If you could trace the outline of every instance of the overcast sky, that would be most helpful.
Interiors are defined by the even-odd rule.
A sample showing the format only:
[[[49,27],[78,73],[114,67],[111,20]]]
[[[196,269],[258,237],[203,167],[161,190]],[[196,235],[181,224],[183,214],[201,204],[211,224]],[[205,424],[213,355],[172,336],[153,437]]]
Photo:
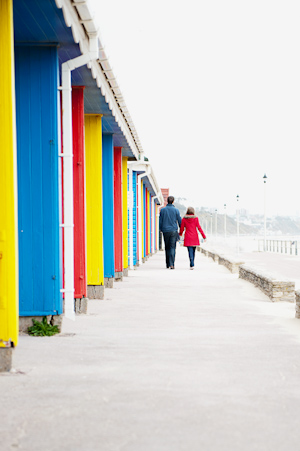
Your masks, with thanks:
[[[299,135],[300,113],[300,0],[208,0],[186,1],[152,0],[148,2],[137,0],[91,0],[100,28],[100,37],[124,97],[146,155],[151,162],[158,182],[162,188],[170,187],[170,194],[184,198],[192,205],[218,208],[221,213],[225,202],[232,214],[236,207],[236,195],[240,195],[240,205],[253,213],[263,213],[263,174],[267,173],[267,214],[300,214],[300,139]]]

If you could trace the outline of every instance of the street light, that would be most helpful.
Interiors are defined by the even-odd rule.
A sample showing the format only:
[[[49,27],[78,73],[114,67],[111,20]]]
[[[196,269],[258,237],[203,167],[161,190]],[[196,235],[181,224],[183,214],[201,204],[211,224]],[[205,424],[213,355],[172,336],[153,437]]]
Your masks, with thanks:
[[[226,223],[226,204],[224,204],[224,231],[225,241],[227,236]]]
[[[237,254],[239,254],[239,195],[236,196],[237,202],[237,209],[236,213],[237,221]]]
[[[217,239],[217,209],[215,209],[215,236]]]
[[[266,187],[267,177],[265,173],[263,177],[264,187],[264,252],[266,252]]]
[[[212,213],[210,213],[211,221],[211,238],[212,236],[212,232],[213,234],[212,229],[212,217],[213,217]]]

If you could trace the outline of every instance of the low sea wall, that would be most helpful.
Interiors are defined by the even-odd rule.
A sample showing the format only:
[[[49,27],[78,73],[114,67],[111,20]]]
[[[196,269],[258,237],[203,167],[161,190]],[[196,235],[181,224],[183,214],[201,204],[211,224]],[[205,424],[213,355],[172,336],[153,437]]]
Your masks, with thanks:
[[[294,302],[296,297],[296,318],[300,318],[300,291],[295,293],[295,282],[284,278],[280,276],[264,272],[253,267],[247,266],[244,262],[237,259],[220,254],[213,250],[209,250],[199,246],[197,250],[225,267],[233,273],[238,273],[240,278],[249,282],[266,294],[272,302],[283,301]]]
[[[222,254],[218,254],[217,251],[204,249],[203,247],[198,246],[197,249],[199,251],[205,255],[211,258],[216,262],[217,262],[221,265],[225,266],[230,272],[234,273],[238,273],[239,271],[239,266],[245,263],[246,262],[241,261],[230,256],[226,256]]]
[[[296,305],[295,309],[296,309],[295,317],[300,319],[300,291],[296,291],[295,295]]]
[[[295,282],[280,277],[280,276],[264,273],[254,268],[242,264],[239,268],[239,278],[246,280],[253,284],[266,294],[270,298],[272,302],[283,301],[294,302],[295,298]]]

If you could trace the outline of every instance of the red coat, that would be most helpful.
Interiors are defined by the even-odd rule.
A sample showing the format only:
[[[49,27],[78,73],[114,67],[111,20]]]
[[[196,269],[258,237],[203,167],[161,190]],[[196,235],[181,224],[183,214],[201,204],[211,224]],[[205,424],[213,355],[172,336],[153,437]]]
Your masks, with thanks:
[[[206,239],[206,237],[200,225],[198,217],[194,215],[186,215],[182,220],[179,234],[182,235],[185,229],[184,246],[199,246],[200,242],[199,243],[199,238],[197,230],[199,231],[204,239]]]

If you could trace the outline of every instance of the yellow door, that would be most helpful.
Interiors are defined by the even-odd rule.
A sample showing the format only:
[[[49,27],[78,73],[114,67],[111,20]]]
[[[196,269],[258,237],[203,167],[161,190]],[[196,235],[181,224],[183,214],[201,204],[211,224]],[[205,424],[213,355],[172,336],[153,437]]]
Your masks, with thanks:
[[[102,195],[102,122],[101,115],[85,115],[85,147],[86,169],[86,219],[87,241],[87,285],[104,285],[104,269],[103,246],[103,218]]]
[[[18,250],[17,227],[17,178],[16,155],[15,110],[14,77],[13,30],[12,0],[0,0],[0,64],[2,88],[1,90],[0,123],[1,148],[0,155],[0,347],[17,345],[18,339]]]
[[[122,216],[123,226],[123,267],[124,269],[128,268],[128,206],[127,197],[128,189],[127,182],[128,184],[127,177],[127,163],[128,157],[122,157],[122,198],[123,212]]]

